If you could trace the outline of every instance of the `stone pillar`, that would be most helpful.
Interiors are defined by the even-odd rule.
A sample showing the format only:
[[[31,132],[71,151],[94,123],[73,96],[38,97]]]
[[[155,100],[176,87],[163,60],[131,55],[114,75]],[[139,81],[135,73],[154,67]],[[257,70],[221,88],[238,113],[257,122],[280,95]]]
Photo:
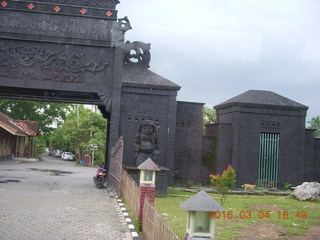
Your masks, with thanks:
[[[141,226],[142,226],[143,210],[145,199],[147,196],[152,206],[153,206],[155,198],[155,187],[150,185],[146,185],[144,186],[140,186],[140,200],[139,213],[138,218],[140,225]]]

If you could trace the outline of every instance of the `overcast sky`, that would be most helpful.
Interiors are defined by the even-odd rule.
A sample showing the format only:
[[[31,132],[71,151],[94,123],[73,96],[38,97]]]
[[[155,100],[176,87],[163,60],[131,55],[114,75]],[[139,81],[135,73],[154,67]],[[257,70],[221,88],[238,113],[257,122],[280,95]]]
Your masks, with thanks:
[[[126,40],[151,43],[151,58],[150,69],[182,87],[178,94],[178,101],[202,102],[211,107],[242,93],[250,89],[261,90],[270,90],[300,103],[309,106],[307,121],[320,114],[320,0],[120,0],[122,2],[117,6],[119,18],[128,16],[133,29],[126,33]]]

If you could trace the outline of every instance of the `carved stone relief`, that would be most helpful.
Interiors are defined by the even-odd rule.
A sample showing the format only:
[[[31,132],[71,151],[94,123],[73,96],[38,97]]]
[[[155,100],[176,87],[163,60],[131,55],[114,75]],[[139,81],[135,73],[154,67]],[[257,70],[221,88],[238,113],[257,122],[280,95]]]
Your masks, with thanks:
[[[101,71],[109,65],[109,63],[99,63],[92,61],[86,59],[86,55],[83,53],[75,54],[52,52],[46,51],[48,50],[32,47],[14,47],[10,48],[0,48],[0,76],[9,78],[24,79],[43,81],[65,82],[74,83],[82,83],[84,80],[84,73],[89,72],[93,73]]]
[[[41,16],[34,16],[30,21],[30,17],[28,15],[24,15],[13,13],[9,14],[4,14],[0,16],[0,27],[3,31],[8,32],[27,31],[28,34],[33,33],[42,34],[46,35],[49,33],[54,33],[58,35],[64,34],[65,36],[66,33],[70,35],[79,34],[86,35],[87,38],[98,39],[96,40],[107,38],[110,33],[106,30],[111,27],[110,23],[105,20],[96,20],[90,24],[90,27],[85,27],[88,23],[89,19],[81,19],[77,18],[69,17],[62,21],[61,19],[57,18],[51,18],[45,15]]]
[[[157,165],[159,161],[159,159],[160,149],[158,141],[158,134],[159,126],[156,125],[153,120],[143,120],[140,125],[138,133],[136,135],[134,143],[135,155],[135,165],[137,166],[150,157]]]
[[[108,112],[111,112],[112,102],[112,96],[108,94],[104,93],[99,93],[97,94],[98,96],[102,101],[104,106],[105,106],[105,110]]]
[[[150,51],[150,44],[148,44],[138,41],[133,42],[127,41],[124,46],[124,62],[127,64],[134,64],[138,66],[149,68],[150,58],[151,60]]]
[[[118,21],[121,25],[120,26],[120,27],[123,33],[127,32],[128,30],[132,29],[130,22],[128,18],[129,17],[125,17],[123,18],[119,18]]]

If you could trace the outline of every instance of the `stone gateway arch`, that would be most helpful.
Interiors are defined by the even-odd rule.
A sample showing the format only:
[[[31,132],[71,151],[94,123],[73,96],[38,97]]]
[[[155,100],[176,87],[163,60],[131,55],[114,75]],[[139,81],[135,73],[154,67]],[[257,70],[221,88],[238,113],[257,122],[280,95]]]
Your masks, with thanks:
[[[131,27],[128,18],[118,18],[116,7],[119,0],[47,0],[15,1],[5,0],[0,2],[0,98],[87,104],[98,105],[105,118],[109,119],[107,147],[110,151],[120,136],[124,138],[124,152],[123,157],[124,165],[135,166],[135,156],[134,140],[142,121],[148,120],[154,122],[158,130],[157,136],[160,149],[158,155],[159,165],[167,169],[163,181],[159,181],[160,186],[164,182],[163,189],[173,180],[174,160],[176,154],[200,159],[200,151],[191,151],[201,148],[201,142],[202,104],[192,104],[176,101],[177,92],[181,87],[149,70],[150,54],[150,45],[139,41],[133,42],[125,41],[124,35]],[[190,131],[179,135],[178,139],[185,139],[188,134],[196,144],[191,145],[187,152],[180,146],[181,155],[175,151],[176,129],[189,127]],[[180,118],[177,118],[178,108],[182,105]],[[190,172],[189,177],[195,176],[199,173]]]

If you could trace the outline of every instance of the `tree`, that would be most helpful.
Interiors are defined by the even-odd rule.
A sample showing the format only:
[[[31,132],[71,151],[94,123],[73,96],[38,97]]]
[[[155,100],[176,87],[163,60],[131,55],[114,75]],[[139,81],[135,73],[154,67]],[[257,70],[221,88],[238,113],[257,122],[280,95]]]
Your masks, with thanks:
[[[226,200],[229,188],[233,187],[235,184],[235,180],[236,176],[235,171],[232,167],[233,166],[228,165],[227,169],[223,171],[224,172],[220,175],[218,174],[214,175],[212,174],[208,177],[210,177],[210,181],[217,189],[217,191],[220,195],[221,193],[221,204],[223,204]]]
[[[65,119],[67,114],[74,106],[70,104],[58,103],[48,103],[31,101],[17,100],[0,100],[0,111],[10,117],[17,120],[21,120],[38,121],[39,123],[40,133],[44,135],[50,133],[54,130],[53,124],[60,126]]]
[[[319,138],[320,136],[320,116],[316,116],[318,117],[313,117],[309,122],[308,120],[309,126],[308,128],[317,130],[315,132],[315,137]]]
[[[98,144],[99,150],[95,152],[95,158],[97,163],[103,163],[104,161],[105,146],[106,134],[106,120],[102,116],[100,112],[96,113],[89,109],[83,108],[85,107],[81,105],[79,109],[79,119],[77,119],[77,114],[75,109],[69,113],[65,122],[51,134],[51,142],[52,146],[56,149],[69,150],[75,152],[79,152],[81,158],[83,157],[85,150],[90,150],[90,144]]]
[[[205,126],[206,124],[215,123],[216,121],[216,113],[214,109],[212,108],[210,108],[206,106],[204,106],[203,111],[203,133],[205,133]]]
[[[203,111],[203,124],[215,123],[216,121],[216,113],[214,109],[212,108],[210,108],[206,106],[204,106]]]

